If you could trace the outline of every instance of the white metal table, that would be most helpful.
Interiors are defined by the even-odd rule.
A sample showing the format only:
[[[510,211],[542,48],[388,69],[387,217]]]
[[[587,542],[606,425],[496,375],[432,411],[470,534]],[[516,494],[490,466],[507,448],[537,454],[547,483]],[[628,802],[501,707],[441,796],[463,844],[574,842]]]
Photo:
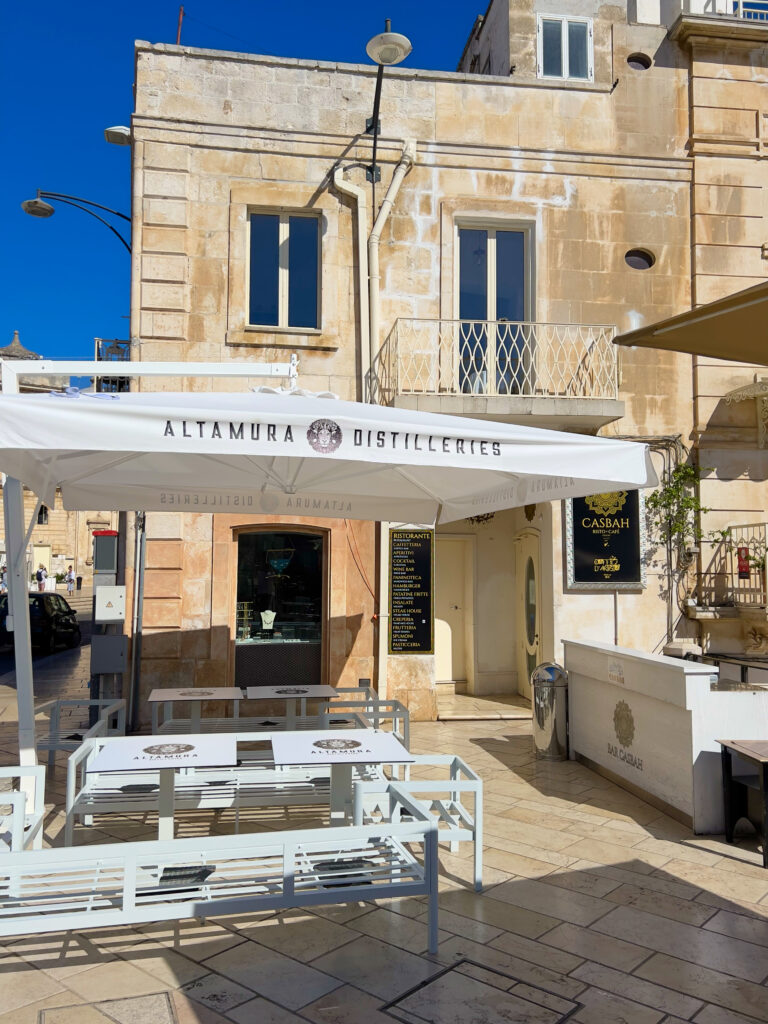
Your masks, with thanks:
[[[336,694],[335,688],[327,685],[280,685],[276,686],[252,686],[247,688],[246,695],[248,700],[284,700],[286,708],[286,730],[292,730],[296,729],[296,721],[297,701],[301,701],[302,709],[302,714],[306,714],[306,700],[311,699],[316,699],[324,701],[324,709],[327,709],[328,703]]]
[[[279,733],[272,736],[273,759],[276,766],[306,766],[316,764],[330,766],[331,776],[330,814],[331,824],[339,824],[348,820],[347,805],[351,795],[353,765],[362,765],[397,763],[413,763],[415,759],[392,734],[378,730],[350,729],[339,735],[323,731],[308,731]]]
[[[186,735],[180,740],[160,740],[155,736],[134,736],[114,738],[105,744],[87,768],[87,772],[108,773],[157,772],[159,781],[158,808],[158,839],[169,840],[174,838],[174,784],[176,771],[182,768],[232,767],[237,764],[236,737],[224,734]]]
[[[175,702],[189,702],[191,706],[191,713],[190,732],[199,734],[201,726],[201,706],[203,700],[229,700],[238,701],[243,699],[243,691],[238,687],[191,687],[187,688],[167,688],[153,689],[149,695],[148,700],[152,706],[152,733],[157,733],[159,728],[158,711],[159,704],[164,703],[169,705],[166,716],[169,717],[171,704]]]

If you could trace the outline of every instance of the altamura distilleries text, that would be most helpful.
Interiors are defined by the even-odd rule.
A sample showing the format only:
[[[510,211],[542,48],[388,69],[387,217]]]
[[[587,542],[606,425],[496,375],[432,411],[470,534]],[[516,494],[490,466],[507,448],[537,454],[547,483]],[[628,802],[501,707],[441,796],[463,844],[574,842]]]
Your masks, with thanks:
[[[385,449],[390,450],[498,457],[502,455],[501,442],[497,440],[457,437],[387,430],[371,430],[354,428],[352,434],[354,447]],[[163,437],[198,439],[224,439],[236,441],[272,442],[283,444],[293,444],[305,437],[305,428],[297,425],[268,423],[210,420],[166,420]],[[343,444],[343,431],[334,423],[336,442],[329,450],[334,451]]]

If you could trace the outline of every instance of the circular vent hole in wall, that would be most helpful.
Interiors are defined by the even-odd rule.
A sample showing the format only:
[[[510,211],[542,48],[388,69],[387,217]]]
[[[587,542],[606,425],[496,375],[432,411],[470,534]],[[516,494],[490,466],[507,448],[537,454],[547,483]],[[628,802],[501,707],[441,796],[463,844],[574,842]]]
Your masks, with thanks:
[[[627,65],[634,70],[648,70],[652,64],[652,60],[647,54],[639,52],[630,54],[627,58]]]
[[[633,269],[644,270],[650,269],[656,262],[655,257],[652,253],[644,249],[631,249],[625,253],[625,261],[627,265]]]

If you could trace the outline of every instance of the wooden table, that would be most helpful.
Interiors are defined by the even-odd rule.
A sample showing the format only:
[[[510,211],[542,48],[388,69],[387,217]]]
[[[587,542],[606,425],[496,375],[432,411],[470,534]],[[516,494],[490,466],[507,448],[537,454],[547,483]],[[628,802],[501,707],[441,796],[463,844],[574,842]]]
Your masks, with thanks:
[[[755,825],[762,840],[763,867],[768,868],[768,740],[718,740],[721,749],[726,842],[732,843],[734,839],[734,827],[740,818],[745,817]],[[750,816],[749,797],[750,791],[757,791],[759,795],[759,809]],[[734,773],[733,756],[750,766],[754,771]]]
[[[128,773],[157,772],[159,781],[158,806],[158,840],[174,839],[174,792],[175,772],[182,768],[234,767],[237,761],[235,736],[216,734],[207,734],[168,739],[152,736],[134,736],[114,738],[105,744],[87,768],[88,772],[107,773],[111,772]]]
[[[163,703],[170,704],[183,701],[191,703],[190,729],[191,733],[199,733],[201,722],[201,705],[203,700],[231,700],[238,701],[243,699],[243,691],[237,687],[190,687],[186,688],[169,688],[153,689],[147,699],[152,705],[152,733],[157,733],[159,728],[158,715],[158,704]],[[167,708],[166,718],[170,713]]]
[[[247,688],[246,695],[248,700],[284,700],[286,708],[286,730],[292,730],[296,729],[296,717],[297,701],[301,701],[302,708],[301,714],[306,715],[306,700],[311,699],[324,700],[324,711],[327,707],[328,703],[336,694],[335,688],[327,685],[285,685],[271,686],[252,686]]]
[[[332,824],[342,824],[348,820],[347,806],[351,798],[352,780],[352,769],[354,765],[413,763],[416,759],[391,733],[365,729],[349,729],[340,734],[323,731],[286,732],[272,735],[273,758],[275,765],[292,766],[329,765],[331,770],[330,819]]]

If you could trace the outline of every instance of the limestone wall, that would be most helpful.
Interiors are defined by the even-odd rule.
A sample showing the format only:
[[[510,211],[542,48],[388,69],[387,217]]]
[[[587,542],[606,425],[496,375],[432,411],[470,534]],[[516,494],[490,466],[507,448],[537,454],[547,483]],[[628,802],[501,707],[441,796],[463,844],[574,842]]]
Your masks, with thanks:
[[[764,51],[699,46],[692,57],[659,26],[628,25],[622,6],[596,8],[594,83],[546,83],[517,72],[509,78],[388,68],[382,91],[379,205],[406,140],[415,140],[417,158],[402,187],[381,239],[381,341],[399,317],[454,318],[458,311],[456,225],[463,222],[510,223],[530,230],[533,256],[533,319],[546,322],[614,325],[621,331],[660,319],[766,276],[759,246],[765,236],[764,105]],[[371,139],[363,134],[374,96],[375,68],[137,44],[133,169],[136,212],[132,325],[138,359],[285,361],[297,351],[303,387],[333,390],[344,398],[362,398],[358,264],[353,203],[331,186],[336,165],[371,196],[362,168],[371,161]],[[228,671],[234,607],[227,537],[243,521],[227,516],[160,519],[149,516],[147,626],[158,635],[145,653],[156,661],[148,678],[169,680],[181,671],[165,661],[182,651],[187,671],[208,682]],[[695,366],[690,356],[631,349],[621,354],[620,396],[626,413],[603,433],[655,439],[678,435],[690,446],[707,424],[707,455],[729,465],[720,476],[745,485],[717,498],[718,507],[756,512],[763,502],[752,486],[757,461],[745,462],[753,428],[747,408],[723,409],[719,396],[748,370]],[[248,212],[255,209],[314,211],[320,217],[322,241],[321,322],[318,331],[264,329],[247,325]],[[546,655],[557,657],[562,636],[613,640],[614,616],[612,597],[564,593],[561,509],[547,510],[538,525],[547,593]],[[655,650],[666,634],[667,608],[658,567],[644,592],[620,596],[620,641],[626,645]],[[376,637],[371,622],[354,635],[330,634],[328,665],[341,679],[375,676]],[[424,708],[420,692],[433,686],[430,665],[399,659],[391,691]],[[348,568],[339,568],[334,620],[372,611],[372,600]],[[535,54],[531,5],[509,22],[521,54]],[[499,519],[494,528],[505,546],[526,527],[517,511]],[[373,534],[359,525],[367,578],[378,578]],[[632,248],[648,249],[656,261],[650,270],[632,270],[623,257]],[[640,50],[654,60],[647,72],[630,69],[626,57]],[[242,387],[242,382],[200,380],[182,385],[201,389]],[[496,652],[482,645],[491,673]],[[197,634],[195,654],[183,637]],[[507,673],[519,671],[506,654]],[[334,539],[341,527],[328,521]],[[521,582],[512,567],[515,594]]]

